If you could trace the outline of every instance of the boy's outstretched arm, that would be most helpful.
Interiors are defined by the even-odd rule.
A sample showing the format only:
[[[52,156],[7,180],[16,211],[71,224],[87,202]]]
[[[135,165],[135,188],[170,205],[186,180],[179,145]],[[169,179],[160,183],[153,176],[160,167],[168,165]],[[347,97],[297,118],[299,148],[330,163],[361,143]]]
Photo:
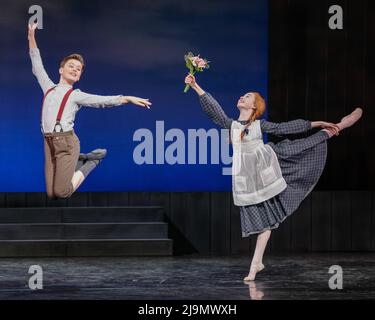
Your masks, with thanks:
[[[99,108],[118,106],[123,104],[132,103],[136,105],[150,109],[151,103],[148,99],[141,98],[133,96],[125,96],[121,95],[113,96],[107,96],[91,94],[83,92],[79,90],[75,90],[75,101],[78,105],[83,106]]]
[[[37,26],[38,25],[34,23],[33,25],[29,25],[28,30],[29,52],[32,64],[32,72],[36,77],[44,93],[50,88],[56,85],[51,81],[51,80],[45,70],[42,61],[38,47],[35,38],[35,31]]]

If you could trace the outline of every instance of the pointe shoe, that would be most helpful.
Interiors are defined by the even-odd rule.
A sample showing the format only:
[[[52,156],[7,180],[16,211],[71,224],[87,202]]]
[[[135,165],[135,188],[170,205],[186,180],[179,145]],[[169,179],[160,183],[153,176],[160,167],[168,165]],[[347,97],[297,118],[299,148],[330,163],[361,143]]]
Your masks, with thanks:
[[[91,152],[86,154],[82,153],[79,156],[79,160],[99,160],[103,159],[106,155],[107,154],[107,150],[105,149],[96,149],[92,151]]]
[[[243,281],[254,281],[257,273],[258,272],[262,271],[265,267],[263,264],[258,264],[260,265],[252,265],[250,269],[249,275],[243,279],[245,280]]]
[[[340,131],[351,126],[360,119],[363,113],[363,110],[360,108],[356,108],[352,113],[342,118],[340,122],[336,125],[339,127]]]

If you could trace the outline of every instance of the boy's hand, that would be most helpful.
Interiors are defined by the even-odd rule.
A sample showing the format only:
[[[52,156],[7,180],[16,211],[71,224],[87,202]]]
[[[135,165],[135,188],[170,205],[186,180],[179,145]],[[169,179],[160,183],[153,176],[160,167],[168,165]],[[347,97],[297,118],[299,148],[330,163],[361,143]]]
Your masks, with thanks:
[[[139,106],[145,107],[149,109],[150,109],[150,105],[153,104],[148,100],[150,99],[145,99],[137,97],[131,96],[124,96],[123,99],[123,103],[132,103]]]
[[[38,24],[37,23],[33,23],[31,26],[29,23],[28,28],[28,40],[34,39],[35,37],[35,31],[37,27]]]

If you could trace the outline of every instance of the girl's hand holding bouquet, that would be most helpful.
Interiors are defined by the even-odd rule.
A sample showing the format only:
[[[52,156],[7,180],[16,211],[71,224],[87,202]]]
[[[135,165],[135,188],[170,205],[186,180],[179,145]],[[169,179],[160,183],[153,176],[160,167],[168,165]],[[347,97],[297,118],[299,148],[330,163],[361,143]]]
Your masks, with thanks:
[[[194,56],[194,54],[190,52],[188,54],[184,56],[186,64],[186,66],[189,70],[189,75],[195,76],[194,75],[195,73],[204,71],[204,69],[208,69],[209,67],[209,61],[198,56]],[[189,83],[187,83],[184,90],[185,94],[187,92],[190,86]],[[195,83],[195,78],[194,81]]]

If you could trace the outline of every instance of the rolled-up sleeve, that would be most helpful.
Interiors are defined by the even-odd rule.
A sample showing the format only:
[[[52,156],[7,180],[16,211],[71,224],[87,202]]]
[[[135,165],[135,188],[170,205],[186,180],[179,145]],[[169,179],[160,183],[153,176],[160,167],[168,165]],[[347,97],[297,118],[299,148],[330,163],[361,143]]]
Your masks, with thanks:
[[[295,134],[304,132],[308,131],[312,128],[311,123],[311,121],[302,119],[298,119],[290,121],[277,123],[270,122],[265,120],[266,119],[261,119],[260,122],[262,132],[278,135]]]
[[[225,129],[230,129],[233,121],[233,119],[229,118],[225,113],[220,105],[209,93],[205,92],[204,94],[199,96],[200,103],[204,112],[205,112],[214,123]]]
[[[122,105],[121,99],[122,95],[110,96],[96,95],[83,92],[77,89],[76,91],[75,89],[75,94],[74,98],[77,105],[87,107],[101,108],[112,107]]]

